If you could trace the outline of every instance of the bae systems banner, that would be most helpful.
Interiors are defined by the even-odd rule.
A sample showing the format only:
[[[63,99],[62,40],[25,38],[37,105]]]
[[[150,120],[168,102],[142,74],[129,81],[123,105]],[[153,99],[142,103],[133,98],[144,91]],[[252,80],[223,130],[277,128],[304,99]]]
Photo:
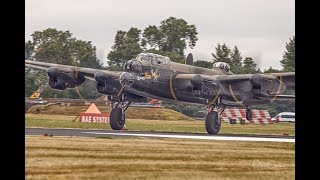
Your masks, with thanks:
[[[87,123],[109,123],[109,115],[108,113],[104,114],[90,113],[80,113],[80,122]]]

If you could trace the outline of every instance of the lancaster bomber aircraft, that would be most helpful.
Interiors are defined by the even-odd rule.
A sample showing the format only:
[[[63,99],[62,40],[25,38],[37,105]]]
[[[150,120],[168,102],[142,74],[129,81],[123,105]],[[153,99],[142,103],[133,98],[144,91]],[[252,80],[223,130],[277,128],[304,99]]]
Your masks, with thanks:
[[[112,71],[64,65],[25,60],[25,66],[46,71],[49,78],[49,86],[54,89],[63,90],[67,88],[74,88],[83,84],[86,79],[97,81],[97,92],[107,95],[111,102],[112,108],[110,115],[110,125],[113,130],[118,130],[122,129],[125,123],[125,112],[132,102],[146,102],[148,97],[168,101],[199,104],[205,105],[209,108],[205,121],[205,128],[209,134],[218,134],[221,124],[221,114],[225,108],[229,106],[237,107],[246,107],[246,117],[249,121],[252,117],[252,112],[249,106],[269,103],[275,100],[286,100],[295,99],[294,95],[285,95],[283,94],[287,89],[295,86],[295,72],[281,73],[259,74],[236,74],[232,73],[228,64],[223,62],[216,62],[211,69],[192,66],[193,59],[191,54],[189,54],[185,65],[173,62],[167,57],[151,53],[139,53],[136,58],[128,61],[123,66],[123,71]]]

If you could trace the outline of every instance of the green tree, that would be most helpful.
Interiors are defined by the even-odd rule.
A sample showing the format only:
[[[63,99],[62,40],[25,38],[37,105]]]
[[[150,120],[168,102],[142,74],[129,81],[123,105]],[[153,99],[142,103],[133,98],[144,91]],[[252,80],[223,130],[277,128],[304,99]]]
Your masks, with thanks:
[[[284,52],[282,60],[280,61],[282,66],[283,66],[283,71],[286,72],[294,72],[295,70],[295,36],[293,36],[292,40],[290,37],[289,41],[290,39],[289,43],[286,43],[286,51]]]
[[[130,28],[128,32],[120,30],[117,33],[115,37],[114,46],[113,44],[112,49],[113,50],[108,53],[107,57],[109,61],[109,66],[110,66],[114,69],[120,70],[125,62],[133,58],[137,55],[142,52],[142,50],[139,44],[140,40],[140,35],[141,31],[139,29],[135,28]]]
[[[31,36],[32,40],[25,43],[25,58],[38,61],[54,63],[87,67],[94,68],[101,68],[102,64],[98,61],[100,60],[96,57],[96,49],[91,43],[91,41],[85,41],[72,37],[72,33],[68,31],[60,31],[56,29],[49,28],[42,31],[35,31]],[[46,72],[44,71],[30,69],[26,67],[25,74],[25,95],[27,96],[31,95],[33,91],[39,88],[40,86],[45,84],[47,80]],[[79,96],[75,89],[72,89],[64,91],[59,91],[48,88],[42,93],[42,97],[51,97],[58,96],[68,98],[78,98]],[[89,94],[85,90],[85,86],[79,86],[79,92],[85,97]],[[96,95],[100,95],[97,92]]]
[[[257,66],[253,59],[250,57],[246,57],[243,62],[242,73],[247,74],[257,73],[256,66]]]
[[[142,46],[146,49],[148,49],[148,47],[157,49],[161,51],[166,52],[177,53],[184,56],[184,51],[188,45],[192,49],[196,44],[197,39],[198,41],[197,35],[198,33],[195,25],[189,25],[186,21],[182,19],[178,19],[174,17],[170,17],[162,21],[160,26],[158,27],[151,25],[144,29],[142,42]]]
[[[145,28],[143,33],[142,36],[142,42],[141,44],[146,50],[146,46],[150,46],[151,49],[159,49],[160,43],[161,40],[163,36],[159,30],[155,25],[151,25],[146,28]]]
[[[26,45],[25,51],[32,54],[31,58],[38,61],[56,63],[60,64],[71,65],[84,66],[94,68],[102,68],[98,58],[96,56],[96,47],[92,46],[91,41],[85,41],[77,39],[73,37],[71,31],[60,31],[56,29],[49,28],[42,31],[35,31],[32,35],[32,41],[27,42]]]
[[[230,64],[231,64],[231,49],[227,46],[225,44],[221,45],[218,43],[217,47],[215,48],[216,54],[212,53],[213,59],[214,64],[216,62],[224,62]]]
[[[263,73],[259,67],[256,71],[256,73]]]
[[[213,63],[211,62],[206,61],[202,60],[198,60],[194,62],[193,61],[193,66],[204,67],[202,68],[207,68],[211,69],[213,65]]]
[[[34,92],[43,84],[45,84],[44,80],[46,79],[45,76],[44,72],[41,72],[37,70],[33,70],[29,68],[25,68],[25,97],[28,97]],[[39,81],[42,80],[43,80],[43,82]]]
[[[25,44],[25,59],[30,59],[32,56],[32,54],[34,50],[34,46],[32,42],[31,41],[27,41]]]
[[[270,65],[269,69],[263,71],[265,72],[262,73],[278,73],[282,71],[275,69],[273,69]]]
[[[232,72],[236,74],[241,74],[242,72],[242,56],[240,52],[237,47],[238,46],[235,46],[231,53],[231,60],[230,67]]]

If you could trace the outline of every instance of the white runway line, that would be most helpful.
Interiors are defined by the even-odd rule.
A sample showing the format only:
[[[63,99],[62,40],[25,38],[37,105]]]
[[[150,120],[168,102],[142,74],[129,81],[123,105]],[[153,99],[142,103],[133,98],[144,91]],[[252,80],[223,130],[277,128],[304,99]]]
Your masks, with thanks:
[[[235,137],[225,136],[200,136],[180,135],[174,135],[154,134],[144,134],[124,133],[113,133],[93,132],[81,132],[84,133],[91,134],[104,135],[108,135],[127,136],[148,137],[170,138],[175,138],[190,139],[209,140],[226,140],[245,141],[259,141],[278,142],[295,142],[295,139],[277,138],[272,138],[252,137],[239,137],[233,136]]]

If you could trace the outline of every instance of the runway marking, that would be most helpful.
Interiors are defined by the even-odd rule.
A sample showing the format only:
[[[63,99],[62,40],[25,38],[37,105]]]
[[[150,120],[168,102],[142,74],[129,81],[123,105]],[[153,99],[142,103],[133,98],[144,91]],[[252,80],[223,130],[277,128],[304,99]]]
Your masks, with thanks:
[[[181,135],[174,135],[154,134],[145,134],[125,133],[112,133],[94,132],[81,132],[84,133],[88,134],[107,135],[127,136],[147,137],[169,138],[174,138],[189,139],[208,140],[226,140],[245,141],[259,141],[278,142],[295,142],[295,139],[275,138],[271,138],[251,137],[240,137],[220,136],[201,136]]]

